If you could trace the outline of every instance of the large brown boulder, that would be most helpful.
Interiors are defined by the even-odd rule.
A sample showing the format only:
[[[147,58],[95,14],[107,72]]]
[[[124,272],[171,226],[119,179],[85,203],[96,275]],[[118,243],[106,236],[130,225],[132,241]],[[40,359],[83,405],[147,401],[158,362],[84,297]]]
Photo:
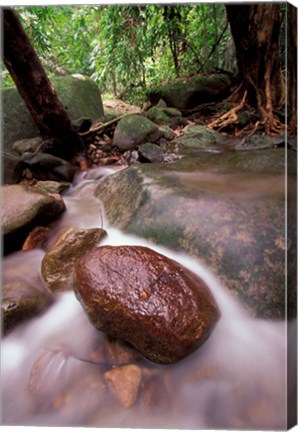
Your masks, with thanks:
[[[139,246],[103,246],[92,250],[76,262],[76,292],[77,296],[95,327],[114,337],[130,343],[142,354],[150,360],[161,363],[174,363],[189,354],[206,340],[219,318],[220,312],[212,295],[205,283],[197,276],[176,262],[148,248]]]

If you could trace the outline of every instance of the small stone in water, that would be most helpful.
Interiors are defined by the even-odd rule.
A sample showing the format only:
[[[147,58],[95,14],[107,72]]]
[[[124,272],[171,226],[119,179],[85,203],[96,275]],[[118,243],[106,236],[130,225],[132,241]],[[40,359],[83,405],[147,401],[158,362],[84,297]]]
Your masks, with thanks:
[[[127,365],[113,368],[104,374],[105,379],[110,383],[116,395],[120,402],[125,408],[129,408],[136,402],[141,382],[142,374],[141,370],[138,366],[131,364]]]
[[[43,244],[47,239],[49,235],[51,229],[47,227],[37,226],[30,232],[23,245],[22,250],[23,251],[28,251],[39,247],[43,245]]]

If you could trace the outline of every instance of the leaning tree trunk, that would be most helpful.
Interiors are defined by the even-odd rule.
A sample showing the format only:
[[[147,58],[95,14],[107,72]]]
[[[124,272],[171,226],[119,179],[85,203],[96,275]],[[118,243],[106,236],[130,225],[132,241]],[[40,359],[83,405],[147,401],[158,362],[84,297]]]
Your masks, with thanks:
[[[82,150],[82,143],[81,139],[74,129],[68,116],[62,104],[49,80],[43,67],[31,43],[24,30],[16,13],[10,7],[3,10],[3,27],[4,33],[3,60],[30,112],[35,123],[44,139],[48,139],[51,143],[50,149],[46,149],[54,154],[65,158],[70,159]]]
[[[242,84],[241,88],[242,92],[247,92],[247,101],[258,110],[261,122],[264,126],[267,133],[274,132],[280,132],[281,124],[274,115],[274,111],[282,107],[285,101],[284,84],[280,61],[279,35],[281,22],[280,19],[280,8],[279,4],[271,3],[259,3],[261,4],[231,5],[233,4],[226,5],[226,9],[232,35],[234,40],[240,80]]]

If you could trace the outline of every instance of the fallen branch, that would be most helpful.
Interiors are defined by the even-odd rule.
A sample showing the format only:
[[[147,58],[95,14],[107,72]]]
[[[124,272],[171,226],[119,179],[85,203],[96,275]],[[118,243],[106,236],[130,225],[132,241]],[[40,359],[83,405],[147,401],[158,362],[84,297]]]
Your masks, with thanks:
[[[78,134],[83,137],[88,135],[92,133],[99,132],[103,130],[107,127],[115,123],[116,123],[123,118],[128,116],[131,115],[140,114],[140,112],[129,112],[131,113],[126,113],[120,116],[105,123],[100,124],[95,126],[91,128],[88,131],[81,133]]]

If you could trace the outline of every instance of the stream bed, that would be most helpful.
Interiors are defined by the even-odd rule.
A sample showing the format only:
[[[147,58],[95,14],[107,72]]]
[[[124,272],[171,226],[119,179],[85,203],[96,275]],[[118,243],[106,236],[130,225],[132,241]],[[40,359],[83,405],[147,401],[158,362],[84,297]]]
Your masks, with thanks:
[[[107,232],[107,236],[99,245],[139,245],[146,246],[180,263],[195,273],[206,282],[213,294],[221,311],[221,318],[209,339],[194,353],[174,365],[157,365],[133,353],[130,347],[119,348],[117,344],[92,326],[73,292],[65,292],[57,295],[54,303],[41,315],[17,327],[4,338],[2,344],[2,425],[119,427],[123,428],[238,429],[285,429],[287,424],[287,401],[286,362],[287,326],[285,321],[256,318],[251,317],[239,302],[207,267],[198,260],[188,255],[154,243],[137,236],[127,234],[109,224],[100,201],[86,194],[74,194],[74,189],[83,186],[77,179],[77,185],[63,196],[67,210],[53,231],[57,232],[63,227],[103,227]],[[141,379],[135,403],[128,407],[122,406],[104,377],[107,372],[118,365],[136,364],[141,369]],[[18,252],[5,257],[3,265],[12,267],[19,263],[29,270],[18,275],[19,279],[28,278],[39,289],[43,284],[40,275],[40,265],[45,251],[36,249],[25,253]],[[109,355],[101,356],[101,345]],[[92,180],[85,183],[92,189]]]

